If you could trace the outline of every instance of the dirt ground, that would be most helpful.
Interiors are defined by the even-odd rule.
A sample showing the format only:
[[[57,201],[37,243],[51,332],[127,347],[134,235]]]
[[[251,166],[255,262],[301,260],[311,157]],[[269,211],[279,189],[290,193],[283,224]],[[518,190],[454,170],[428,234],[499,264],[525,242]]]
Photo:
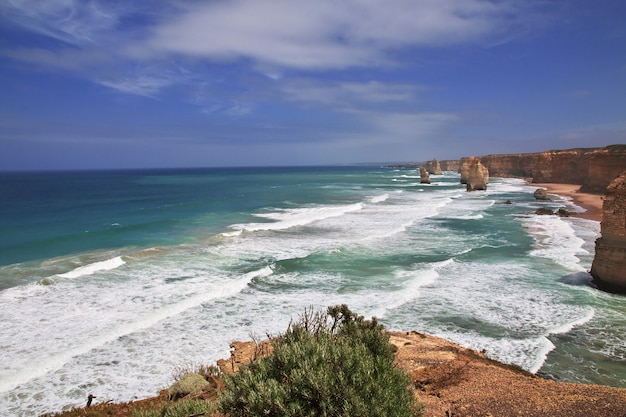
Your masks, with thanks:
[[[396,364],[410,373],[414,383],[416,400],[426,405],[425,417],[480,416],[506,417],[513,416],[626,417],[626,389],[622,389],[603,386],[566,383],[543,379],[525,371],[490,360],[482,354],[462,347],[443,339],[412,332],[408,333],[393,333],[390,341],[399,348],[396,357]]]

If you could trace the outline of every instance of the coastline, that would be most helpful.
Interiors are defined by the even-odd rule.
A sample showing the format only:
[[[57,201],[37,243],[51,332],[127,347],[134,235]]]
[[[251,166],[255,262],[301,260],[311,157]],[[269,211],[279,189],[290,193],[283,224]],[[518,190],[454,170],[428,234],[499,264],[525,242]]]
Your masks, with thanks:
[[[411,379],[412,391],[416,402],[425,406],[423,417],[494,415],[508,417],[523,415],[533,417],[549,415],[565,415],[573,417],[600,416],[605,417],[622,416],[626,408],[626,389],[615,387],[590,384],[562,382],[543,378],[516,367],[488,358],[484,353],[460,346],[448,340],[426,334],[411,331],[407,332],[389,332],[389,342],[396,347],[394,365],[406,371]],[[98,403],[89,408],[79,408],[55,414],[54,417],[94,417],[106,415],[113,417],[123,417],[140,410],[148,410],[161,413],[179,401],[194,399],[215,400],[219,388],[208,383],[200,392],[187,392],[181,399],[171,400],[168,396],[168,389],[162,389],[158,396],[132,402],[119,404],[104,402]],[[231,344],[231,357],[217,361],[217,366],[226,374],[235,372],[243,365],[250,363],[259,354],[263,356],[272,351],[266,346],[268,341],[256,342],[235,342]],[[218,417],[222,414],[208,412],[202,415]]]
[[[603,202],[602,195],[580,192],[579,190],[581,186],[576,184],[550,183],[530,183],[530,185],[546,189],[549,194],[554,194],[571,198],[575,204],[585,209],[587,211],[580,213],[574,213],[573,216],[600,222],[602,221],[602,206]]]

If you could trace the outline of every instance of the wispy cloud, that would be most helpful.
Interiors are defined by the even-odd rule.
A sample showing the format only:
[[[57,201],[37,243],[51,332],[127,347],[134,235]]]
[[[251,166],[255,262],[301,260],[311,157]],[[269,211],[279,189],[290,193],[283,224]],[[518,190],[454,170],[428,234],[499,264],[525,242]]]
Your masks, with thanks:
[[[140,75],[132,78],[128,77],[105,79],[99,79],[98,82],[102,85],[117,90],[121,92],[154,98],[162,89],[176,83],[176,78],[159,76]]]
[[[331,106],[335,108],[353,107],[359,105],[390,103],[398,102],[407,103],[416,99],[416,94],[420,87],[408,84],[390,83],[384,83],[379,81],[357,82],[344,82],[305,80],[294,80],[283,83],[282,92],[287,95],[288,99],[309,104]]]
[[[63,42],[56,45],[33,48],[29,45],[13,45],[0,53],[15,60],[37,64],[44,70],[69,70],[121,92],[152,97],[175,82],[185,82],[182,75],[177,78],[160,76],[182,62],[188,63],[188,78],[197,80],[206,76],[207,65],[238,63],[244,71],[263,74],[273,81],[282,80],[289,71],[304,70],[313,72],[360,67],[380,67],[397,63],[397,52],[406,47],[413,48],[454,45],[481,42],[486,37],[504,32],[507,24],[518,17],[518,1],[496,2],[481,0],[362,0],[299,2],[288,0],[238,0],[205,2],[164,0],[123,2],[98,0],[5,0],[0,6],[0,17],[27,30]],[[383,91],[381,83],[346,83],[334,85],[347,97],[361,97],[368,102],[398,101],[413,93],[411,89]],[[295,100],[337,101],[342,98],[328,89],[304,85],[305,91],[290,93]],[[156,76],[141,69],[162,66]]]
[[[411,113],[400,113],[360,112],[358,114],[360,118],[379,134],[384,134],[387,141],[400,142],[420,140],[427,139],[439,130],[444,128],[450,124],[458,121],[459,117],[455,113],[433,112]]]
[[[511,2],[492,2],[480,0],[376,0],[364,1],[350,0],[339,2],[324,0],[313,2],[295,2],[288,0],[236,0],[227,2],[215,2],[191,5],[177,17],[154,28],[148,42],[131,50],[138,57],[145,57],[149,50],[152,54],[177,54],[221,61],[226,60],[249,59],[257,63],[303,69],[333,69],[367,65],[381,65],[389,59],[387,53],[397,48],[408,46],[437,46],[473,42],[494,31],[501,29],[512,9]]]
[[[109,31],[118,24],[120,12],[119,8],[122,3],[112,2],[103,3],[95,1],[67,0],[5,0],[2,9],[2,14],[6,16],[18,24],[34,32],[74,45],[93,43],[97,41],[100,33]]]
[[[247,103],[235,101],[231,101],[233,102],[222,104],[215,104],[205,107],[201,112],[209,115],[213,115],[218,114],[236,118],[247,115],[253,111],[254,107],[251,103]]]

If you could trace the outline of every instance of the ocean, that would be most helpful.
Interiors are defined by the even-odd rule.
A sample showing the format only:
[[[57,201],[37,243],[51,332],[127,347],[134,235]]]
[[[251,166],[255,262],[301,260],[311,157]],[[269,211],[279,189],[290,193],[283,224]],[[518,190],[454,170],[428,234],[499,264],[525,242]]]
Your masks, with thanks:
[[[322,309],[342,302],[365,317],[376,316],[387,329],[429,333],[484,352],[491,357],[558,380],[626,387],[626,298],[594,289],[589,273],[600,223],[575,217],[538,216],[533,213],[540,206],[582,211],[568,199],[554,197],[552,203],[534,201],[534,188],[517,179],[492,178],[487,192],[466,193],[455,171],[431,176],[432,184],[421,184],[417,170],[359,166],[353,167],[196,169],[176,170],[0,173],[0,415],[29,416],[84,405],[90,393],[100,401],[125,401],[152,396],[172,383],[177,370],[229,357],[230,342],[281,333],[307,306]]]

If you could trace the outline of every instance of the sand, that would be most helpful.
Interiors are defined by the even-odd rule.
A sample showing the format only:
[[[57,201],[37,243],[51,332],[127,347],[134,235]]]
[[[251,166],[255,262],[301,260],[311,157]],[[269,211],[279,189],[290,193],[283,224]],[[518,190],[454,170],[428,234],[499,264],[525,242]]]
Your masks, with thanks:
[[[575,204],[585,209],[587,211],[580,213],[576,213],[575,216],[600,222],[602,219],[602,203],[603,205],[602,195],[585,193],[578,192],[580,185],[572,184],[546,183],[533,183],[529,185],[545,188],[549,194],[554,194],[566,197],[571,197]]]

